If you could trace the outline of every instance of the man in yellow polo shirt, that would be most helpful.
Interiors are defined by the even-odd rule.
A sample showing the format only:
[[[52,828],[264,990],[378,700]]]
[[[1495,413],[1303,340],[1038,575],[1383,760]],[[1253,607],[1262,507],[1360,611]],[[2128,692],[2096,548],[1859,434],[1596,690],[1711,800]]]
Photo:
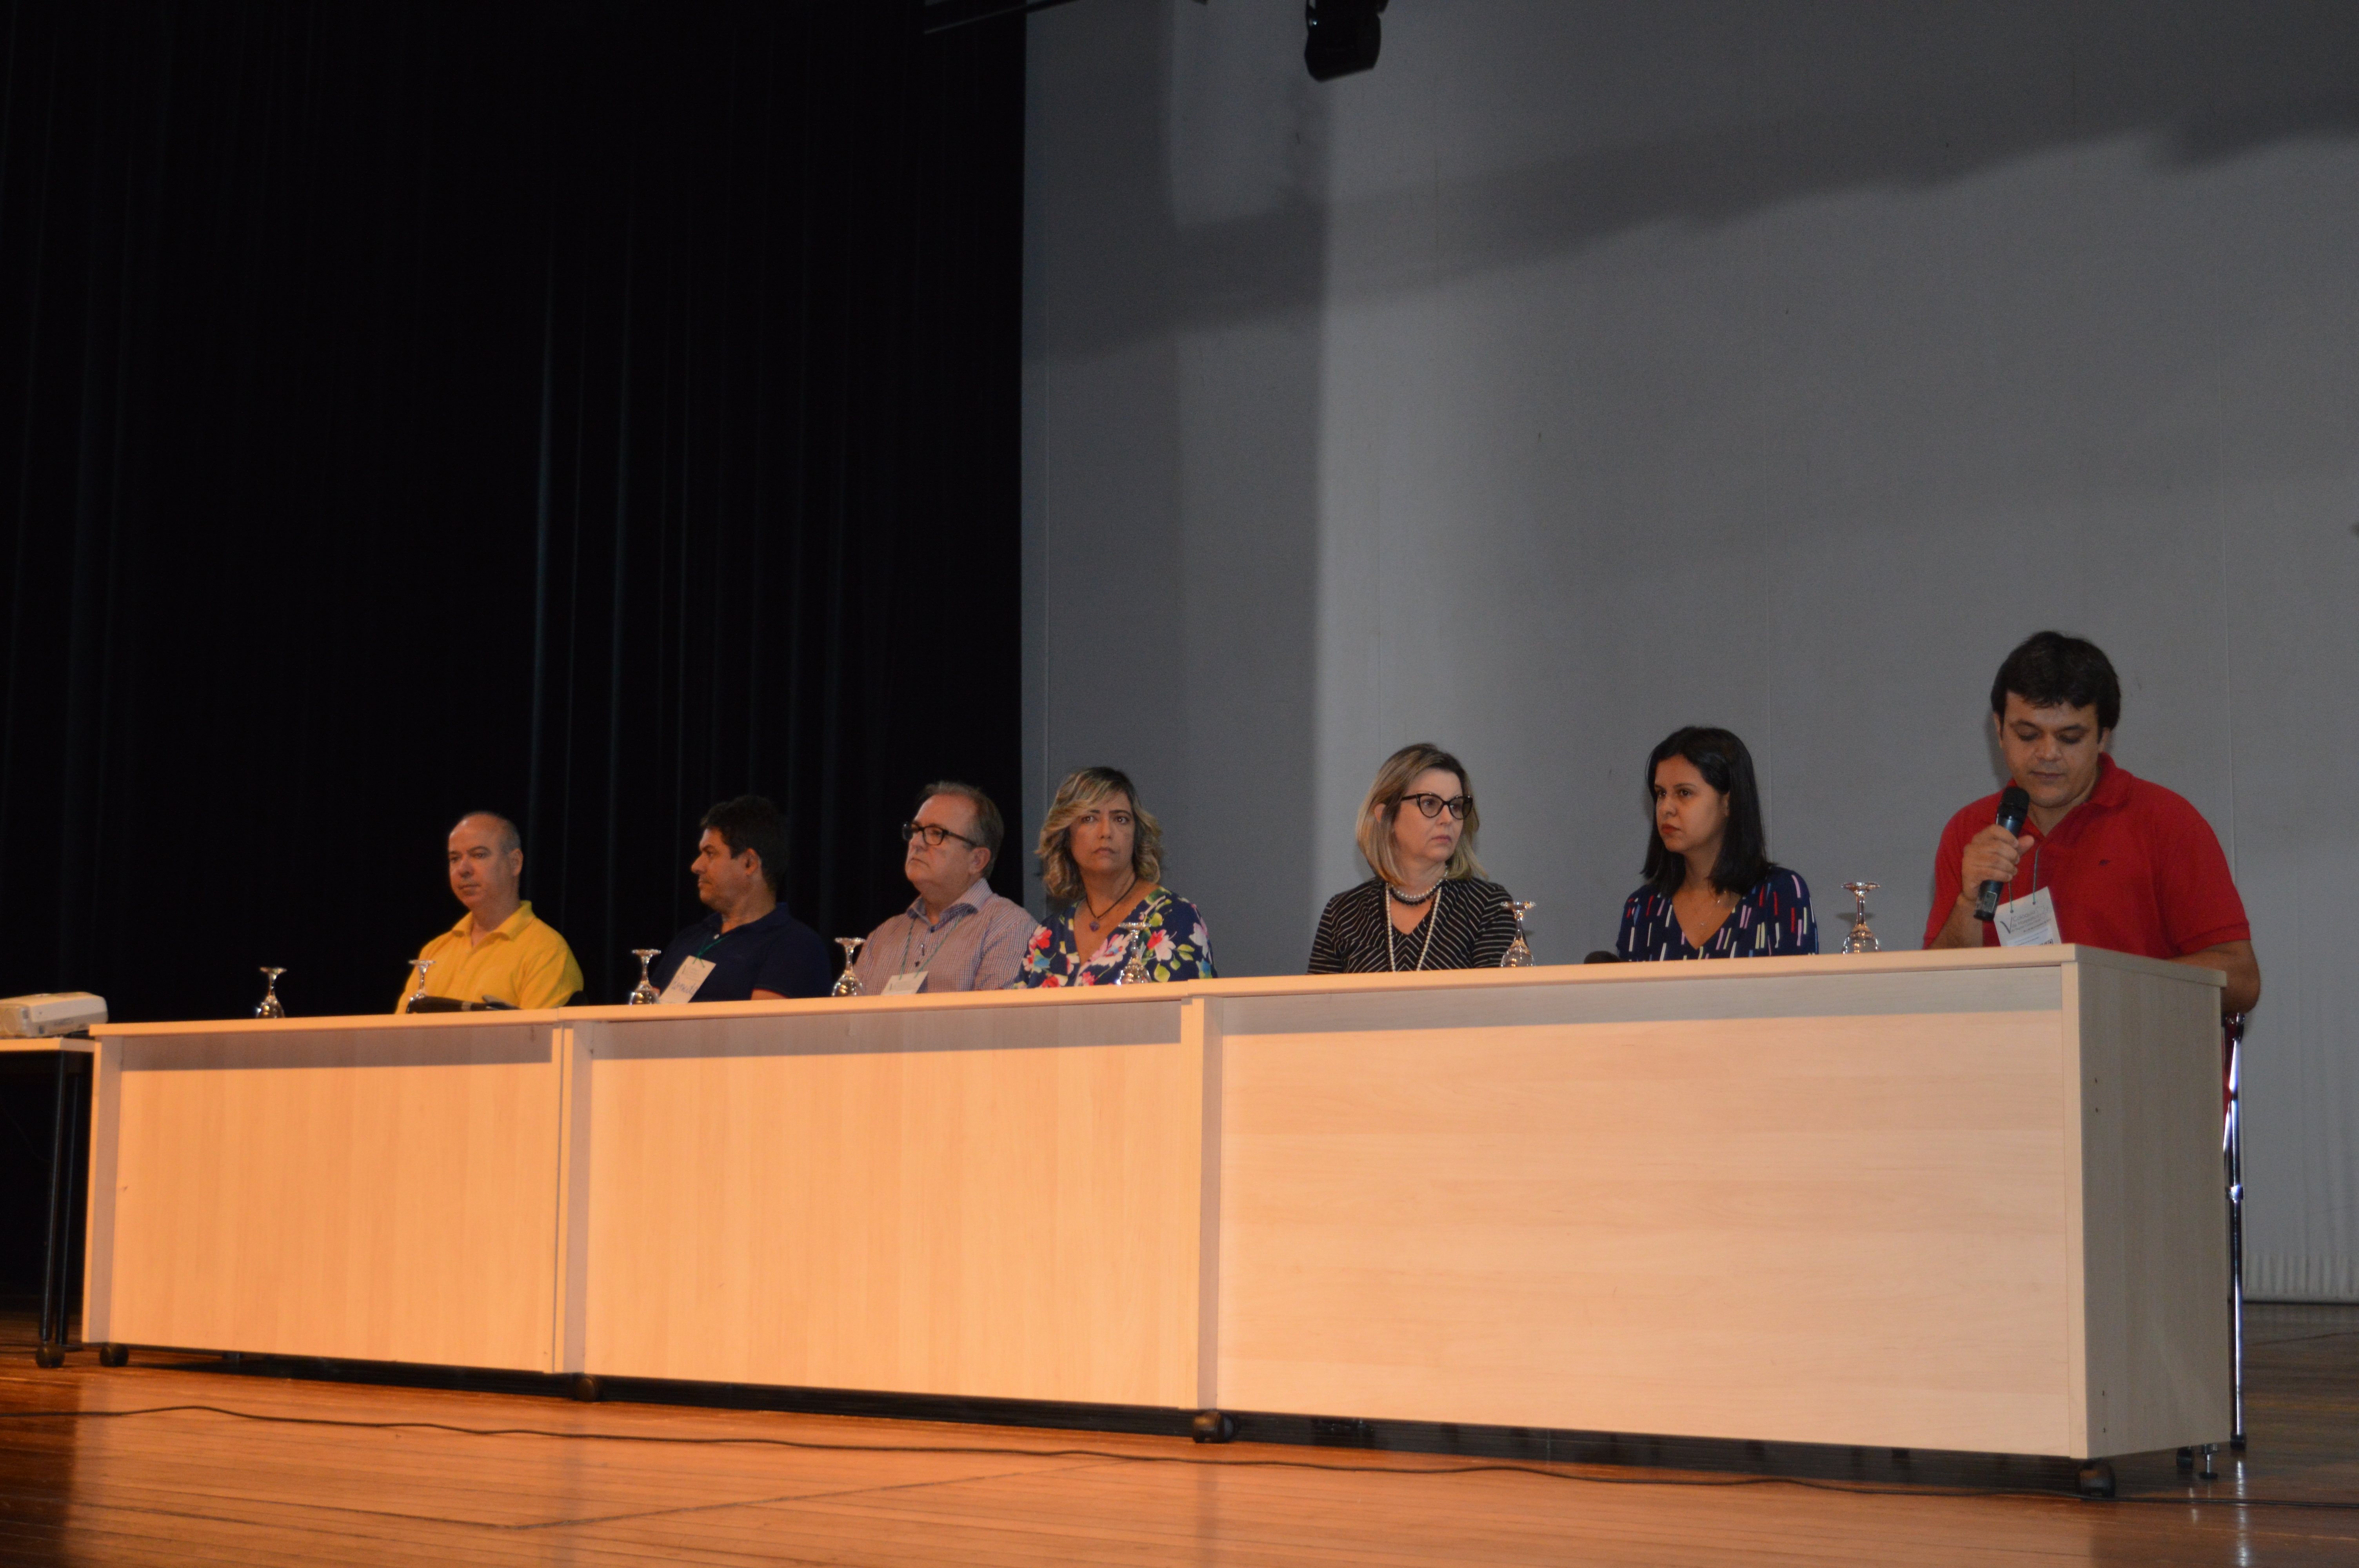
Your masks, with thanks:
[[[462,818],[448,836],[448,860],[451,889],[468,912],[458,923],[423,946],[418,957],[433,961],[425,974],[424,994],[463,1002],[494,1001],[527,1009],[561,1006],[582,989],[583,977],[565,940],[518,898],[523,855],[520,836],[512,821],[491,812],[475,812]],[[404,989],[396,1011],[406,1011],[417,986],[414,979]]]

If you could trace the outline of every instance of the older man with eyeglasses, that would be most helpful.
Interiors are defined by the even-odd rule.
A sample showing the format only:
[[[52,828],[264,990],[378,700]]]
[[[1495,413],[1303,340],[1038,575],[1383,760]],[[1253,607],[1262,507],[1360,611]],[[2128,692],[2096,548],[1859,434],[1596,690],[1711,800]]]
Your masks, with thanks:
[[[1002,989],[1016,981],[1038,924],[1024,908],[991,891],[985,877],[1004,838],[1003,818],[987,795],[972,785],[944,780],[926,786],[911,822],[904,823],[905,872],[919,896],[906,910],[886,920],[867,938],[854,968],[867,994],[910,994]]]

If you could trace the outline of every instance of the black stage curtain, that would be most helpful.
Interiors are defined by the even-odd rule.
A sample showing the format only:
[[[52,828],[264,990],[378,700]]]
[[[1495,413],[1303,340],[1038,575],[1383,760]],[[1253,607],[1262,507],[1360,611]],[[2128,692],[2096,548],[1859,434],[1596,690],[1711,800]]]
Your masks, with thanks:
[[[1017,521],[1024,31],[1014,18],[922,38],[917,0],[803,4],[393,0],[137,5],[85,2],[10,9],[0,116],[0,500],[8,564],[5,712],[0,712],[0,991],[92,989],[124,1020],[245,1014],[270,963],[295,1014],[387,1011],[421,942],[462,914],[444,884],[443,835],[463,810],[493,807],[524,827],[527,896],[572,943],[594,1000],[619,1001],[636,974],[627,948],[657,946],[701,914],[685,869],[702,810],[742,791],[769,795],[792,820],[788,904],[824,935],[861,933],[908,899],[895,828],[929,777],[962,776],[1013,806],[1019,776]],[[1020,897],[1023,858],[1012,844],[995,881]]]

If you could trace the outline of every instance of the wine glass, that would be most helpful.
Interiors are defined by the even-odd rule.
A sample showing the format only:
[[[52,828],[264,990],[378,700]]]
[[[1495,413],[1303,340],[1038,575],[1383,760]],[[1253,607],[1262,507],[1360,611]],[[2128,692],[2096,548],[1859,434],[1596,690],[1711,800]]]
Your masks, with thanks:
[[[1533,956],[1527,941],[1523,925],[1525,914],[1538,906],[1535,901],[1518,902],[1507,901],[1500,906],[1510,911],[1515,917],[1516,935],[1499,963],[1502,968],[1529,968],[1533,966]]]
[[[414,989],[405,1000],[405,1007],[426,998],[426,972],[435,965],[435,960],[424,958],[414,958],[408,961],[415,972]]]
[[[866,939],[858,935],[834,939],[845,953],[842,971],[829,993],[836,997],[849,997],[865,994],[854,967],[857,952]]]
[[[1879,884],[1868,881],[1846,881],[1841,885],[1854,896],[1855,910],[1844,915],[1854,925],[1841,950],[1847,954],[1862,954],[1880,951],[1880,944],[1869,925],[1870,914],[1865,904],[1866,894],[1878,889]]]
[[[1127,959],[1114,983],[1118,985],[1146,982],[1151,979],[1147,968],[1148,946],[1146,924],[1136,918],[1115,927],[1112,935],[1128,934],[1129,948]]]
[[[661,949],[632,949],[630,954],[640,961],[641,970],[638,981],[627,996],[627,1005],[653,1005],[660,1000],[660,994],[651,982],[647,968],[653,958],[660,955]]]
[[[259,1019],[284,1019],[287,1014],[282,1003],[275,992],[275,983],[277,977],[288,971],[284,967],[262,966],[258,970],[266,976],[266,994],[253,1014]]]

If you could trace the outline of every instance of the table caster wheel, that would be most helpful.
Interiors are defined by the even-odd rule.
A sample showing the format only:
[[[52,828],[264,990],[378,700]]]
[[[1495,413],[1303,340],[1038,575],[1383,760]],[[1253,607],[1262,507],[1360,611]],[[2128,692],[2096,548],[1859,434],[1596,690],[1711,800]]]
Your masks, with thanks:
[[[43,1344],[37,1346],[34,1357],[37,1367],[53,1369],[62,1366],[64,1358],[63,1346]]]
[[[2115,1496],[2115,1476],[2112,1466],[2105,1462],[2093,1461],[2082,1465],[2078,1474],[2078,1488],[2082,1497],[2110,1498]]]
[[[602,1396],[602,1390],[598,1379],[587,1374],[576,1374],[568,1382],[568,1392],[571,1398],[581,1402],[597,1402]]]
[[[98,1358],[102,1368],[121,1368],[128,1363],[128,1346],[120,1344],[107,1343],[99,1346]]]

